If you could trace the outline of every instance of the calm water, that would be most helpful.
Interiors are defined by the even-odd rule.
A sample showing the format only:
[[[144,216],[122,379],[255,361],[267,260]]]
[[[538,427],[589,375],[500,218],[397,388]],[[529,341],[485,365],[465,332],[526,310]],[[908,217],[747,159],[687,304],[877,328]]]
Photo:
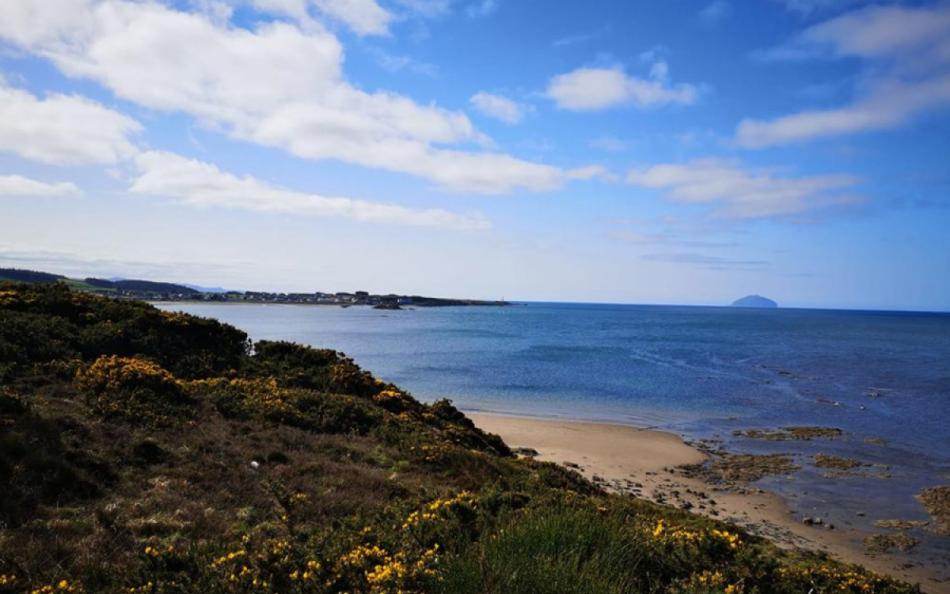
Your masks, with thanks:
[[[387,312],[360,307],[175,304],[161,306],[216,318],[246,330],[254,339],[284,339],[343,351],[380,377],[404,387],[424,401],[447,396],[463,409],[610,421],[671,429],[691,438],[720,436],[731,450],[791,452],[804,467],[795,479],[766,479],[765,484],[784,493],[799,511],[814,511],[858,526],[875,520],[873,513],[862,519],[853,514],[871,504],[888,509],[886,517],[925,518],[912,496],[923,487],[950,482],[950,314],[792,310],[752,310],[698,307],[531,304],[500,308],[437,308]],[[831,442],[758,442],[731,437],[733,430],[793,424],[834,425],[848,432],[845,438]],[[886,467],[891,479],[869,478],[826,479],[808,464],[810,454],[819,452],[849,456]],[[884,438],[886,446],[866,444],[865,438]]]

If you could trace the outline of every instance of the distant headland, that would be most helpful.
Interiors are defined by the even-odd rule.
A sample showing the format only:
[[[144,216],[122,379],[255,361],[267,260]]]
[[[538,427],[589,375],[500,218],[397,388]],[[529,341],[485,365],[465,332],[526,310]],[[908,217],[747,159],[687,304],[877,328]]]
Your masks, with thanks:
[[[196,301],[217,302],[302,304],[351,306],[360,305],[392,310],[401,309],[405,306],[428,307],[451,306],[507,306],[509,302],[503,301],[428,297],[418,295],[374,294],[364,291],[325,293],[326,292],[292,293],[261,291],[237,291],[218,289],[205,289],[192,285],[144,280],[87,278],[80,279],[44,272],[11,268],[0,268],[0,281],[9,281],[35,283],[64,283],[72,289],[108,296],[151,301]]]
[[[738,299],[731,304],[732,307],[755,308],[777,308],[778,304],[774,301],[768,298],[758,295],[749,295]]]

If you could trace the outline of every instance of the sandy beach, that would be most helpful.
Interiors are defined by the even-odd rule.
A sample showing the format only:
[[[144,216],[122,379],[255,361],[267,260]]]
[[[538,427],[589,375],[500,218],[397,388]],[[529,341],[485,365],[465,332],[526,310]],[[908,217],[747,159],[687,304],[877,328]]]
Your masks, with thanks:
[[[575,469],[586,477],[614,492],[631,494],[733,522],[756,534],[767,537],[783,547],[823,551],[843,561],[861,564],[875,571],[920,584],[923,591],[936,594],[950,593],[950,583],[945,578],[946,568],[935,568],[918,565],[907,567],[906,560],[883,555],[870,556],[865,552],[863,540],[867,533],[848,527],[829,528],[805,525],[778,495],[751,487],[740,492],[722,489],[697,478],[685,477],[673,469],[678,466],[703,462],[708,455],[671,433],[620,425],[576,421],[552,420],[481,413],[466,413],[481,429],[500,435],[512,448],[529,448],[537,451],[536,459],[564,465]]]

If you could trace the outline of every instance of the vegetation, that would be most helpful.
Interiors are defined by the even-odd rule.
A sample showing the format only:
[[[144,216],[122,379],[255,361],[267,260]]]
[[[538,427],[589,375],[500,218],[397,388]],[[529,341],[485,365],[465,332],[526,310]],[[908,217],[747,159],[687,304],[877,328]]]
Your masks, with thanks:
[[[864,540],[866,551],[871,554],[880,554],[887,553],[895,549],[904,552],[911,550],[919,543],[918,539],[909,536],[902,532],[894,534],[875,534],[867,536]]]
[[[749,454],[734,454],[718,452],[711,461],[681,467],[680,470],[687,476],[700,477],[712,483],[733,485],[739,483],[746,483],[758,480],[768,475],[785,474],[790,474],[799,468],[787,454],[767,454],[763,455]]]
[[[917,499],[922,503],[934,520],[936,532],[943,535],[950,535],[950,485],[944,485],[925,489],[917,495]]]
[[[606,494],[571,470],[516,457],[498,437],[483,433],[447,401],[425,405],[395,386],[378,380],[338,353],[279,342],[249,343],[244,332],[212,320],[163,312],[140,302],[111,300],[73,291],[60,284],[0,284],[0,589],[0,593],[319,593],[324,592],[593,593],[918,592],[913,587],[814,555],[785,552],[732,526],[630,497]]]
[[[842,429],[831,427],[797,426],[791,426],[773,430],[752,429],[741,431],[735,431],[733,435],[756,439],[762,439],[774,441],[797,440],[807,441],[814,439],[833,439],[839,437],[843,434]]]
[[[0,268],[0,280],[36,283],[54,283],[66,279],[64,276],[43,272],[30,270],[11,268]]]
[[[841,457],[825,454],[815,454],[813,457],[813,462],[816,467],[845,471],[864,466],[862,462],[854,459]]]

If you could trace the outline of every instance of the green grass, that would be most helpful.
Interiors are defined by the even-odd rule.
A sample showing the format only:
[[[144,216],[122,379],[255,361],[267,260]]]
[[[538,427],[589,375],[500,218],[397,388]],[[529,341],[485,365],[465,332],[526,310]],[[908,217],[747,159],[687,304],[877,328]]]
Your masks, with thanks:
[[[66,280],[59,281],[66,285],[72,290],[93,292],[95,293],[110,294],[115,293],[115,289],[111,288],[98,287],[91,285],[80,279],[67,278]]]

